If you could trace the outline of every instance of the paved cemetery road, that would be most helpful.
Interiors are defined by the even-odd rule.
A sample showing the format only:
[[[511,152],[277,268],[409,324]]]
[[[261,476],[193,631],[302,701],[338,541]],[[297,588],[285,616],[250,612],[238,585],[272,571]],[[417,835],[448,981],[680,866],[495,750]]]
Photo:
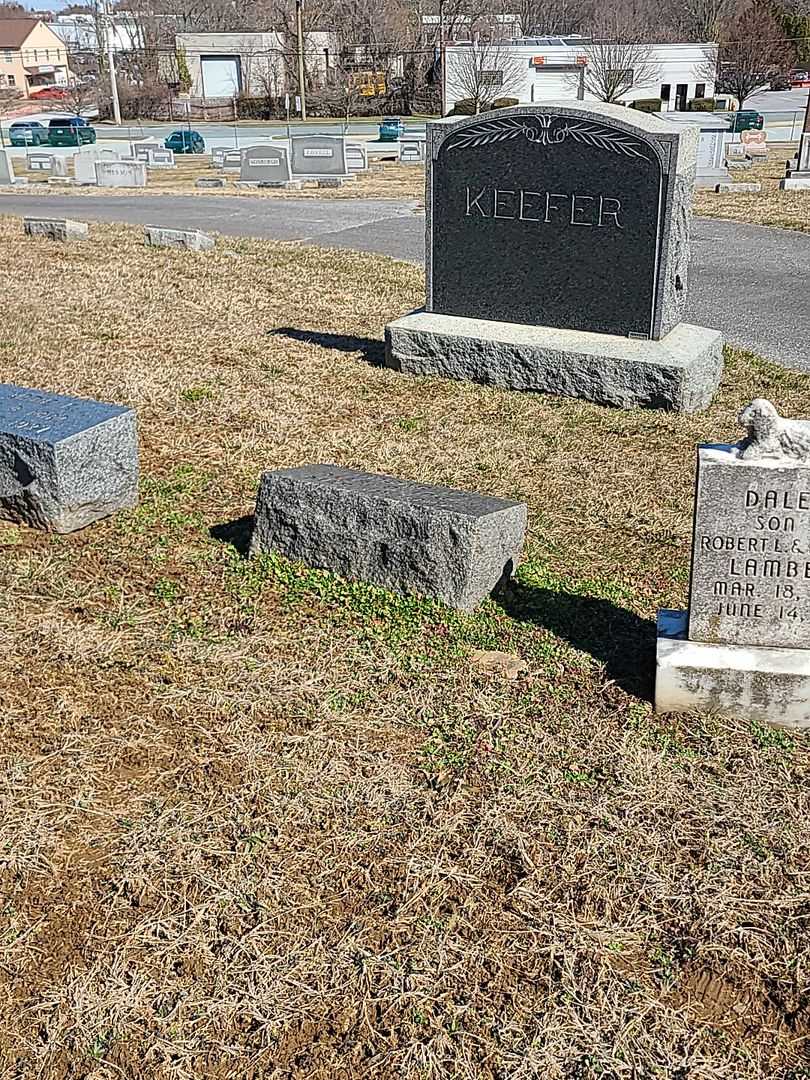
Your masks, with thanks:
[[[421,264],[424,252],[424,217],[410,201],[343,199],[257,199],[229,196],[0,195],[0,213],[14,215],[69,216],[75,219],[207,229],[234,236],[250,236],[302,242],[374,252]],[[695,220],[688,320],[723,331],[728,340],[790,367],[810,372],[810,304],[807,284],[810,279],[810,235],[719,220]]]

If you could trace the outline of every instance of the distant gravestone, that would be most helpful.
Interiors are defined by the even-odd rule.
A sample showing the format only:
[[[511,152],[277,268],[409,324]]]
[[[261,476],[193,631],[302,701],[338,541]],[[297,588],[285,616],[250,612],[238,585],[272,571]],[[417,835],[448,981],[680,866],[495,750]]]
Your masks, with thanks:
[[[174,151],[163,146],[157,145],[151,149],[146,163],[148,168],[161,169],[172,169],[176,168]]]
[[[136,162],[120,160],[114,161],[101,160],[96,162],[96,172],[98,187],[145,187],[147,183],[147,173],[146,166],[141,162]]]
[[[240,181],[247,183],[263,183],[284,185],[290,181],[290,172],[287,151],[285,147],[268,143],[268,144],[249,147],[243,152],[240,173]]]
[[[97,181],[95,164],[102,159],[98,151],[94,149],[85,149],[76,153],[73,158],[74,178],[78,184],[87,185],[96,185]]]
[[[604,104],[562,102],[500,110],[490,116],[450,118],[428,124],[426,310],[390,324],[386,331],[387,363],[404,372],[447,375],[511,387],[569,394],[608,404],[697,411],[710,403],[722,372],[722,339],[720,333],[683,324],[689,256],[689,225],[698,133],[693,126],[677,129],[654,116]]]
[[[411,592],[435,598],[463,610],[471,609],[512,576],[523,549],[527,515],[526,504],[440,487],[436,487],[329,465],[318,465],[267,472],[262,477],[257,500],[251,555],[274,551],[314,567],[326,569],[350,579],[371,582],[399,592]]]
[[[13,165],[10,154],[7,150],[0,148],[0,186],[5,186],[15,184],[15,177]]]
[[[229,149],[222,154],[221,168],[226,171],[241,171],[242,151],[238,149]]]
[[[810,190],[810,130],[802,134],[796,159],[788,163],[785,180],[780,181],[780,190]]]
[[[134,160],[148,165],[151,152],[160,144],[154,139],[146,139],[130,143],[130,157]]]
[[[54,160],[54,155],[43,151],[29,151],[26,156],[26,166],[29,171],[51,172]]]
[[[65,156],[61,155],[54,155],[51,165],[50,174],[51,178],[59,179],[63,179],[67,177],[67,160]]]
[[[220,147],[212,147],[211,152],[211,166],[217,168],[221,168],[223,164],[223,160],[226,153],[230,152],[234,148],[230,147],[218,146]]]
[[[346,163],[347,169],[351,172],[367,171],[368,167],[368,156],[367,149],[362,143],[347,143],[345,147]]]
[[[751,157],[767,157],[768,151],[767,142],[768,134],[766,130],[759,130],[754,129],[741,132],[740,137],[741,142]]]
[[[424,163],[425,159],[425,142],[421,140],[406,139],[401,139],[399,150],[399,162],[406,164],[415,164]]]
[[[699,447],[689,612],[662,612],[659,617],[658,671],[655,703],[659,711],[720,711],[748,720],[769,721],[810,730],[810,513],[810,422],[783,420],[769,401],[757,398],[739,415],[749,436],[740,443],[706,445]]]
[[[0,518],[63,534],[81,528],[120,509],[133,507],[137,503],[138,451],[135,414],[132,409],[0,383]]]
[[[294,135],[291,139],[291,171],[294,176],[304,176],[317,178],[323,176],[346,176],[345,143],[341,136],[313,134],[314,135]]]

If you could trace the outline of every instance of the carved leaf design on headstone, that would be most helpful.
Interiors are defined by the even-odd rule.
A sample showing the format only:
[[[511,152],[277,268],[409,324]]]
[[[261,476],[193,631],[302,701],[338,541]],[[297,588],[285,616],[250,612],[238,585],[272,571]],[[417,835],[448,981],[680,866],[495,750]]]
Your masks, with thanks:
[[[605,149],[626,156],[650,160],[648,149],[642,141],[627,133],[585,120],[569,120],[549,114],[534,116],[507,116],[490,119],[472,125],[450,137],[447,144],[447,149],[461,149],[486,145],[492,143],[523,136],[530,142],[544,146],[562,143],[569,137],[579,142]]]

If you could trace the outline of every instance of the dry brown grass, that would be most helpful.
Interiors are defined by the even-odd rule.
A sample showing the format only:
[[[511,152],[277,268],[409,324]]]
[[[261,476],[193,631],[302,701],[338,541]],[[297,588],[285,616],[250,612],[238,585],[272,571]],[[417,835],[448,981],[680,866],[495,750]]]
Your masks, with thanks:
[[[793,151],[784,149],[780,151],[771,151],[766,160],[757,162],[749,170],[732,170],[732,180],[739,182],[759,182],[763,186],[760,193],[718,194],[712,191],[698,190],[695,194],[694,213],[699,216],[730,219],[752,224],[785,228],[810,233],[810,192],[794,191],[779,191],[779,181],[785,177],[785,162]]]
[[[139,410],[143,473],[141,507],[68,538],[0,525],[0,718],[0,1075],[4,1078],[199,1080],[205,1078],[544,1080],[800,1080],[808,1075],[809,758],[807,740],[714,717],[654,718],[649,705],[655,607],[685,602],[695,442],[734,435],[737,407],[762,392],[789,414],[810,415],[809,380],[736,354],[715,406],[699,418],[603,409],[572,401],[399,375],[375,366],[384,322],[418,304],[423,283],[417,268],[362,254],[226,240],[209,257],[143,248],[139,230],[93,226],[91,240],[68,248],[23,238],[19,221],[0,220],[6,275],[1,379],[131,404]],[[527,500],[532,524],[527,561],[510,596],[469,616],[340,582],[273,559],[246,563],[215,527],[249,513],[262,468],[325,460]],[[475,649],[518,653],[527,669],[513,682],[479,668]]]
[[[397,162],[386,161],[337,189],[318,188],[316,182],[309,182],[299,191],[237,187],[238,173],[223,173],[207,165],[208,158],[178,155],[176,170],[149,169],[147,187],[143,189],[80,187],[49,185],[41,172],[26,170],[26,159],[24,155],[13,159],[16,175],[29,180],[29,185],[2,189],[3,193],[32,194],[111,195],[126,196],[147,194],[158,195],[164,194],[227,195],[268,198],[370,198],[415,199],[424,204],[425,169],[420,165],[402,165]],[[195,179],[222,176],[226,179],[226,188],[199,189],[195,187]],[[72,176],[72,166],[67,172]]]

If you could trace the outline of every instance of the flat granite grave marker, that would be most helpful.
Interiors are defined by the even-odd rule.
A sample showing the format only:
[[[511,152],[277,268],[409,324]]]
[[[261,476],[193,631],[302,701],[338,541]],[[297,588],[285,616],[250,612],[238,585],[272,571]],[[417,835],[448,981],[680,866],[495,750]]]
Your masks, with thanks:
[[[698,451],[689,612],[659,612],[656,707],[660,712],[698,710],[724,712],[742,718],[810,729],[810,421],[783,420],[770,402],[757,398],[739,416],[749,435],[739,444],[702,445]]]
[[[257,184],[261,182],[284,185],[290,182],[290,172],[287,149],[277,144],[266,144],[248,147],[242,155],[240,175],[240,182]]]
[[[357,471],[332,465],[315,465],[263,473],[257,498],[255,523],[250,554],[274,551],[313,567],[330,570],[347,578],[371,582],[399,592],[412,592],[435,598],[462,610],[470,610],[511,577],[521,555],[528,511],[523,503]]]
[[[53,240],[64,242],[70,240],[84,240],[88,238],[88,223],[67,219],[24,218],[24,230],[26,235],[42,237]]]
[[[71,532],[122,509],[137,505],[138,447],[135,413],[132,409],[0,383],[0,518],[59,533]]]
[[[722,372],[722,339],[719,332],[683,324],[689,255],[689,233],[698,133],[694,127],[677,128],[653,116],[605,104],[559,102],[500,110],[490,117],[449,118],[428,124],[426,310],[405,317],[385,328],[388,366],[419,374],[440,374],[503,386],[566,394],[606,404],[697,411],[710,403]]]
[[[162,227],[145,226],[145,242],[147,246],[173,248],[195,251],[199,252],[213,249],[215,245],[214,239],[198,230],[180,230]]]
[[[348,172],[345,157],[345,143],[342,136],[312,134],[314,135],[292,135],[291,140],[291,150],[290,165],[292,174],[299,177],[346,176]]]

